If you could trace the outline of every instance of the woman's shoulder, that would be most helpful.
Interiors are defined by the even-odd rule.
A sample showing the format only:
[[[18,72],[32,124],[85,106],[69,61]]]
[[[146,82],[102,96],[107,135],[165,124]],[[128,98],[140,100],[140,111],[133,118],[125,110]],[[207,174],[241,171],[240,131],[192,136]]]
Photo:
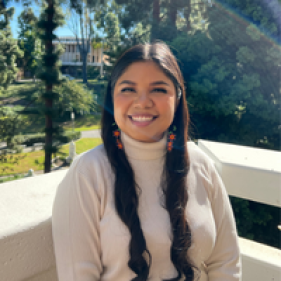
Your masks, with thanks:
[[[187,144],[188,153],[190,161],[191,166],[192,165],[208,167],[209,168],[214,166],[214,163],[212,159],[203,151],[197,146],[195,142],[191,141],[188,141]]]
[[[100,168],[108,165],[109,164],[107,158],[103,143],[99,145],[94,148],[82,153],[75,157],[75,158],[70,168],[77,171],[82,173],[89,172],[93,171],[93,169],[99,170]]]

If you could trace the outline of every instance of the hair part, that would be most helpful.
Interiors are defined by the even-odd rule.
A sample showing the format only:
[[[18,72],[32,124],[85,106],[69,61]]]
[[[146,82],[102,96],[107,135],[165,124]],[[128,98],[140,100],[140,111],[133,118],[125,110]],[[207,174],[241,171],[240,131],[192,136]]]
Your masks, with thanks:
[[[124,151],[117,148],[112,133],[116,128],[114,116],[113,95],[114,88],[117,81],[124,72],[132,63],[152,61],[156,63],[167,76],[171,79],[175,86],[179,101],[172,124],[168,130],[176,126],[177,130],[172,152],[167,152],[161,181],[165,198],[165,204],[164,208],[168,211],[170,219],[173,238],[171,249],[171,260],[178,273],[178,277],[164,281],[177,281],[184,275],[186,281],[194,280],[194,270],[195,268],[188,258],[187,252],[191,245],[192,237],[190,229],[186,219],[185,210],[188,199],[186,177],[190,167],[187,147],[189,116],[186,101],[184,83],[180,69],[175,58],[166,44],[157,42],[158,43],[137,45],[125,52],[116,63],[112,71],[108,84],[105,99],[101,125],[101,134],[104,144],[105,150],[115,176],[114,193],[116,210],[120,218],[130,231],[131,237],[129,248],[130,259],[128,263],[129,268],[138,275],[131,281],[144,281],[148,280],[149,270],[151,263],[151,256],[147,248],[146,243],[137,211],[139,202],[138,197],[140,189],[135,181],[134,172],[128,160]]]

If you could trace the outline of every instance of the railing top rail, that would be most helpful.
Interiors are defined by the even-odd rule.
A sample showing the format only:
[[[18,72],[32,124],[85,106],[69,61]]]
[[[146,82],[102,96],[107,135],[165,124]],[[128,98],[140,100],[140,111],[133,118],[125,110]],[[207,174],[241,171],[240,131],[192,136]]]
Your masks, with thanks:
[[[274,206],[281,207],[281,152],[269,150],[243,146],[207,141],[203,140],[199,140],[198,145],[214,162],[216,167],[222,178],[229,194],[238,197],[266,204]]]

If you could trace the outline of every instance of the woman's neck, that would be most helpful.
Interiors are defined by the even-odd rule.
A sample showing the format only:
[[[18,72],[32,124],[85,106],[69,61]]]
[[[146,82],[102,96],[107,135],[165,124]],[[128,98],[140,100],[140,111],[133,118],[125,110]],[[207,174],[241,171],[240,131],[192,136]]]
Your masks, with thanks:
[[[160,158],[164,156],[166,152],[167,134],[165,133],[162,138],[158,141],[149,143],[147,142],[142,142],[134,139],[129,136],[123,132],[121,132],[121,140],[124,146],[125,151],[128,157],[134,159],[144,160],[148,160]]]

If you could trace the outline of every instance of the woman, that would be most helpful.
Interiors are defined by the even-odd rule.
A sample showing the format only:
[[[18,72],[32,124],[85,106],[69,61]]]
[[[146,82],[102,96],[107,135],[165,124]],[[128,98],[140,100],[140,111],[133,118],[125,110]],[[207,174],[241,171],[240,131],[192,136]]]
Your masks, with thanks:
[[[72,164],[67,174],[58,188],[53,208],[53,236],[58,276],[60,281],[145,281],[176,280],[229,281],[240,280],[240,261],[237,234],[232,211],[225,188],[210,159],[200,151],[194,143],[187,142],[188,116],[183,78],[175,58],[164,43],[155,43],[135,46],[123,54],[114,67],[108,83],[102,120],[102,134],[103,144],[79,156]]]

